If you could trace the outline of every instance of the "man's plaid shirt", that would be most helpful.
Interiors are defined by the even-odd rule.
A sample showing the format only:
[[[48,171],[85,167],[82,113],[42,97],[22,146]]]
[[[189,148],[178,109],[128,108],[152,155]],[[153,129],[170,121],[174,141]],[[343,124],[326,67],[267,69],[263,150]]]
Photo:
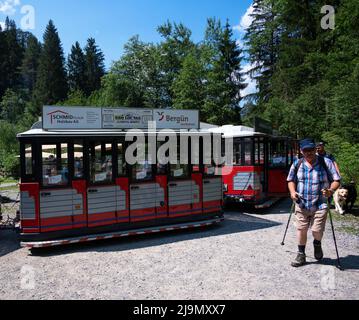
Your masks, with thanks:
[[[313,212],[320,210],[324,210],[328,208],[327,204],[327,200],[322,194],[322,189],[330,188],[330,180],[326,171],[317,158],[317,159],[312,168],[304,159],[299,169],[298,167],[297,177],[295,177],[295,168],[299,165],[299,160],[295,161],[290,170],[287,181],[297,183],[297,193],[301,196],[300,207],[303,209]],[[334,181],[340,181],[341,177],[337,171],[332,161],[328,158],[324,158],[327,167],[332,176]]]

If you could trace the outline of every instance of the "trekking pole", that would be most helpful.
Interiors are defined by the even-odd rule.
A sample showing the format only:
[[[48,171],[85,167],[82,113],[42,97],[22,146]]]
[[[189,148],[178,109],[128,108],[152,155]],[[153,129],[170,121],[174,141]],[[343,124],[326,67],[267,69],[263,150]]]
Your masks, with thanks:
[[[291,219],[293,213],[295,209],[295,203],[293,202],[291,209],[290,214],[287,225],[283,239],[282,243],[281,244],[283,247],[285,244],[285,239],[287,234]]]
[[[328,197],[327,202],[329,213],[331,224],[333,236],[337,256],[337,260],[338,264],[337,266],[339,270],[344,271],[344,268],[342,267],[339,255],[337,244],[335,233],[335,231],[333,221],[331,210],[329,199]]]

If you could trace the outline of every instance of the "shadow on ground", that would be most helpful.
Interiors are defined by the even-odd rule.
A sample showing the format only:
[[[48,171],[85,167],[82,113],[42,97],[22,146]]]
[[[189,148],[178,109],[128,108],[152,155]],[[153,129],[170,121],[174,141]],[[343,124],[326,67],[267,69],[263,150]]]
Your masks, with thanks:
[[[240,213],[234,213],[230,215],[226,215],[226,220],[219,225],[203,228],[184,231],[180,231],[166,232],[159,234],[135,236],[129,238],[98,241],[97,242],[82,244],[75,244],[64,247],[58,247],[46,249],[40,249],[32,250],[32,255],[41,256],[53,256],[79,252],[95,251],[100,252],[123,251],[140,249],[150,247],[165,245],[178,242],[194,240],[233,234],[238,233],[254,231],[274,227],[280,225],[280,223]]]
[[[18,240],[17,234],[15,231],[9,230],[0,230],[0,258],[10,253],[20,249],[20,244]]]
[[[253,205],[235,204],[227,205],[226,207],[226,211],[231,212],[244,212],[250,214],[260,215],[279,214],[277,215],[285,214],[289,214],[291,209],[292,203],[292,201],[288,198],[282,198],[274,205],[270,208],[262,209],[255,209]]]

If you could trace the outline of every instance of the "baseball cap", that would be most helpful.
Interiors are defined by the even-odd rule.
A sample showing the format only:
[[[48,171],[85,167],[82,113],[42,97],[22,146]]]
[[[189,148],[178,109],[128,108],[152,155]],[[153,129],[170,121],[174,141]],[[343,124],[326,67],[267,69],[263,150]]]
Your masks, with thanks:
[[[309,149],[315,149],[316,147],[316,143],[315,145],[314,139],[308,138],[306,139],[304,139],[300,141],[300,147],[302,150]]]

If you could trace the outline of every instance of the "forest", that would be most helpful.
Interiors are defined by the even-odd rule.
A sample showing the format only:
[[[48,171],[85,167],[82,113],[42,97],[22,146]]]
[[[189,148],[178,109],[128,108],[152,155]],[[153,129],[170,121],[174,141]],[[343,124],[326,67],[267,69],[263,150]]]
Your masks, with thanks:
[[[68,56],[66,56],[54,21],[50,20],[41,40],[17,27],[15,22],[7,18],[3,30],[0,26],[0,176],[17,177],[19,172],[17,133],[27,130],[40,118],[42,105],[93,106],[154,108],[198,109],[202,121],[218,125],[231,124],[253,125],[253,119],[257,116],[270,121],[280,134],[299,139],[307,137],[326,141],[328,151],[336,156],[345,181],[354,180],[359,183],[359,6],[357,0],[253,0],[252,22],[243,39],[238,40],[229,21],[221,21],[214,17],[209,17],[201,41],[193,42],[191,30],[180,22],[166,21],[156,29],[162,40],[158,43],[147,43],[142,41],[140,35],[135,35],[125,44],[123,55],[106,70],[104,54],[92,37],[83,46],[78,42],[74,43]],[[332,5],[335,9],[335,29],[323,29],[321,23],[323,16],[321,9],[324,5]],[[257,92],[243,96],[248,75],[256,84]],[[118,36],[114,30],[113,41]]]

